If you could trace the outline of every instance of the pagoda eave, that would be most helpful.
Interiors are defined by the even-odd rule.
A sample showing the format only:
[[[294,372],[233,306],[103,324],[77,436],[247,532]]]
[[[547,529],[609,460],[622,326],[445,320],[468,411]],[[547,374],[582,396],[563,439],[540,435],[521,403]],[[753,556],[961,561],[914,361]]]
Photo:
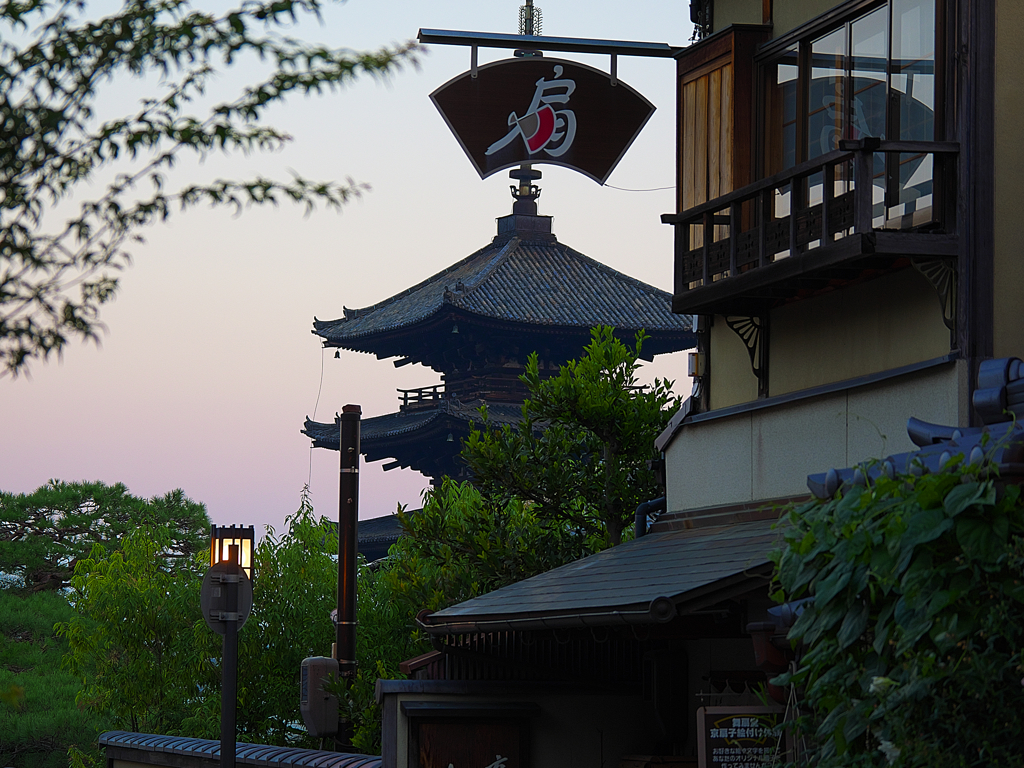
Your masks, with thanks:
[[[465,404],[448,399],[431,408],[403,411],[364,419],[361,423],[360,449],[367,461],[395,460],[384,468],[410,467],[432,478],[465,476],[465,467],[457,448],[475,426],[482,426],[482,420],[478,410],[483,401],[473,401]],[[339,428],[337,423],[315,422],[307,418],[302,433],[311,438],[314,447],[339,450]],[[521,418],[521,405],[487,403],[491,423],[498,425],[520,422]]]
[[[420,321],[413,327],[398,327],[358,336],[349,337],[313,331],[321,337],[325,348],[337,348],[376,355],[377,359],[403,358],[411,363],[421,363],[436,370],[443,370],[455,364],[458,358],[476,358],[475,350],[466,349],[467,354],[461,354],[462,348],[475,345],[478,336],[486,335],[489,341],[503,337],[519,346],[522,362],[534,350],[543,355],[543,349],[550,349],[561,363],[578,355],[578,351],[589,342],[591,327],[582,325],[533,324],[480,315],[450,305]],[[615,336],[631,346],[637,331],[644,330],[648,337],[643,343],[642,358],[649,361],[655,356],[695,346],[695,336],[691,331],[678,328],[652,329],[629,327],[616,327]]]

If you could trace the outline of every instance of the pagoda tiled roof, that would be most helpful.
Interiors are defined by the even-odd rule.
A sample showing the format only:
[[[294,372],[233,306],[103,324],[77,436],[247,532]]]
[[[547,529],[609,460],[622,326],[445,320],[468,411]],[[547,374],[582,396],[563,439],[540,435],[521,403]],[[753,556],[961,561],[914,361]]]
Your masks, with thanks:
[[[691,330],[691,317],[672,313],[670,294],[619,272],[552,239],[548,242],[529,242],[519,237],[501,238],[424,281],[384,301],[362,309],[345,309],[344,318],[326,321],[314,320],[314,332],[323,338],[326,346],[348,347],[353,343],[361,347],[372,337],[406,329],[451,309],[492,321],[535,327],[585,329],[608,324],[623,332],[644,329],[653,336],[661,333],[682,334]]]
[[[373,448],[374,443],[428,429],[434,423],[447,418],[453,418],[459,422],[482,424],[479,408],[484,401],[476,400],[464,403],[454,399],[439,400],[437,408],[387,414],[361,420],[360,440],[364,448]],[[339,428],[336,422],[316,422],[307,418],[302,432],[313,440],[313,446],[337,450],[339,445]],[[492,425],[515,424],[522,420],[522,406],[517,404],[487,403],[488,415]]]

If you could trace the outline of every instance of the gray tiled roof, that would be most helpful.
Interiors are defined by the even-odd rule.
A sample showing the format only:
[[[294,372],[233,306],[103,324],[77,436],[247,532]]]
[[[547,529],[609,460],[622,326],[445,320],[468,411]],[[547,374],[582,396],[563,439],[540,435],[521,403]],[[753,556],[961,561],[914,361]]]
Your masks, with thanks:
[[[281,768],[315,765],[324,768],[380,768],[382,758],[358,754],[350,754],[316,750],[242,743],[236,743],[236,762],[241,765],[274,766]],[[220,756],[220,741],[187,737],[167,736],[120,731],[108,731],[99,736],[99,746],[107,748],[114,748],[121,752],[160,753],[200,759],[194,763],[200,765]],[[139,762],[143,762],[141,753]]]
[[[584,618],[589,614],[595,618],[615,612],[623,614],[646,614],[656,600],[664,597],[681,608],[698,594],[711,594],[717,585],[770,570],[769,554],[777,544],[778,534],[771,530],[774,520],[758,520],[704,528],[654,534],[623,544],[432,614],[425,620],[431,632],[440,632],[444,627],[501,621],[511,624],[529,620],[559,619],[582,616],[579,623],[583,625],[598,623]]]
[[[366,541],[395,540],[401,535],[403,530],[397,516],[392,513],[374,518],[360,519],[358,523],[358,538],[360,542]]]
[[[426,428],[434,422],[449,416],[470,423],[480,423],[481,419],[478,410],[483,401],[475,400],[464,404],[459,400],[447,399],[438,401],[438,407],[434,409],[392,413],[361,420],[360,438],[362,443],[366,444],[411,433]],[[339,441],[339,428],[336,422],[316,422],[307,418],[302,432],[313,440],[315,447],[323,447],[337,450]],[[488,412],[492,423],[498,425],[518,423],[521,419],[522,409],[521,405],[488,403]]]
[[[604,265],[560,243],[526,243],[515,237],[503,243],[499,240],[424,281],[378,304],[358,310],[345,309],[345,317],[335,320],[314,322],[314,332],[324,338],[328,346],[345,346],[346,341],[409,327],[449,307],[474,315],[533,326],[588,328],[603,324],[622,330],[683,333],[690,331],[691,317],[671,313],[671,295]]]

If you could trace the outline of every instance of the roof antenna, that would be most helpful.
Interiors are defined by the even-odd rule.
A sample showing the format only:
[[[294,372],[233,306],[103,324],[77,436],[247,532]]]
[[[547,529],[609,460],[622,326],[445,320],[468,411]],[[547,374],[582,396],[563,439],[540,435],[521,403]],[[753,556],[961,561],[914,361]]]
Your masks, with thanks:
[[[533,0],[526,0],[526,5],[519,7],[519,34],[529,36],[542,35],[542,12],[540,8],[533,5]]]

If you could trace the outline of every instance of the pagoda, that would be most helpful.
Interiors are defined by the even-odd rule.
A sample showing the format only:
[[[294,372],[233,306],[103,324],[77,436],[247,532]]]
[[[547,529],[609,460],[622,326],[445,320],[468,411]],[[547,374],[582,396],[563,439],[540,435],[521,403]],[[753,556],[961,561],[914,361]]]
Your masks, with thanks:
[[[384,468],[412,467],[437,483],[445,476],[464,478],[468,471],[460,457],[461,443],[474,423],[481,423],[480,406],[486,405],[491,424],[517,424],[527,392],[520,379],[529,355],[536,351],[542,377],[555,374],[564,363],[579,357],[595,325],[613,326],[616,336],[630,343],[641,328],[649,335],[642,348],[643,359],[696,346],[691,317],[671,312],[671,295],[610,268],[560,243],[552,232],[552,217],[537,214],[539,171],[524,166],[509,173],[519,184],[513,187],[513,213],[497,219],[497,234],[490,244],[422,282],[386,300],[362,309],[345,309],[343,318],[325,321],[315,319],[313,330],[325,346],[375,354],[379,359],[396,358],[395,367],[420,362],[441,374],[441,383],[427,388],[399,390],[400,408],[394,413],[362,419],[361,450],[368,461],[392,459]],[[339,424],[307,420],[303,430],[317,448],[339,449]]]

